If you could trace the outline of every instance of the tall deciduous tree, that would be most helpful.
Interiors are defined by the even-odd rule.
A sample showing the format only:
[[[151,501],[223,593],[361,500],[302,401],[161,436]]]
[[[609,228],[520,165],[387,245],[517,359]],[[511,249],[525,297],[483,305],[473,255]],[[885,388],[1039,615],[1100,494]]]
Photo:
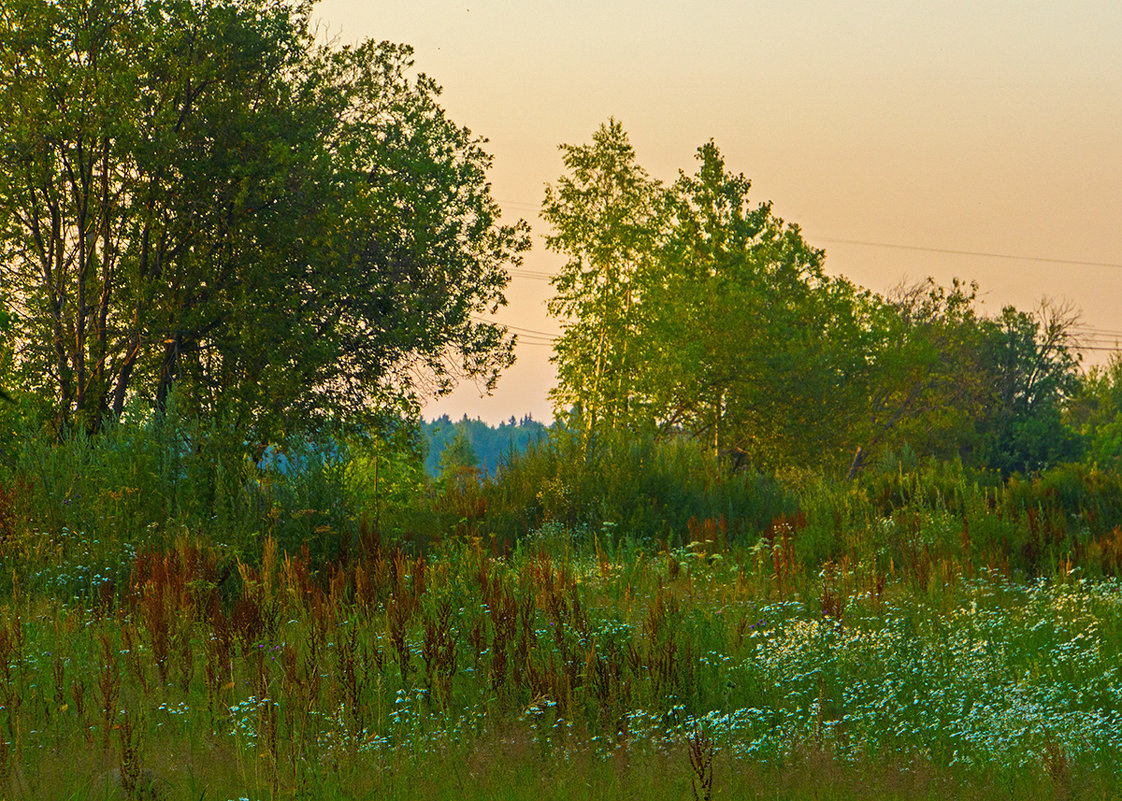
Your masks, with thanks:
[[[1106,365],[1093,367],[1081,376],[1072,397],[1065,410],[1065,422],[1081,435],[1086,442],[1087,456],[1092,462],[1104,468],[1117,468],[1122,465],[1122,356],[1115,352]]]
[[[671,213],[665,237],[657,255],[658,277],[645,299],[649,307],[644,317],[644,384],[657,420],[665,428],[685,430],[710,440],[716,450],[767,467],[832,463],[845,442],[866,359],[859,316],[864,295],[844,280],[827,276],[822,269],[823,253],[807,244],[798,228],[775,216],[770,203],[750,204],[750,183],[744,175],[728,172],[718,147],[711,141],[698,149],[696,174],[681,174],[671,191]]]
[[[990,389],[985,364],[986,322],[975,310],[976,286],[955,280],[948,289],[929,280],[902,287],[873,302],[867,328],[871,358],[865,397],[853,431],[853,455],[848,474],[853,479],[872,457],[907,444],[920,455],[945,457],[969,457],[978,440],[976,421],[984,414]]]
[[[549,310],[566,318],[565,332],[554,348],[560,383],[553,400],[562,409],[572,406],[582,412],[587,427],[602,422],[613,428],[653,426],[709,439],[717,451],[766,466],[833,463],[851,431],[855,402],[867,359],[861,317],[867,296],[845,281],[827,276],[822,269],[822,252],[807,245],[798,228],[773,215],[770,204],[750,205],[748,179],[728,172],[717,146],[711,142],[698,149],[698,173],[681,175],[672,188],[664,188],[643,171],[619,122],[612,120],[597,131],[590,146],[562,146],[569,174],[547,189],[543,217],[554,227],[548,246],[569,256]]]
[[[1069,310],[1044,302],[1035,315],[1006,306],[996,318],[982,315],[975,304],[976,286],[955,281],[948,289],[928,281],[896,291],[881,305],[880,322],[870,329],[880,341],[873,347],[877,355],[865,421],[858,429],[858,449],[849,472],[853,477],[872,455],[906,444],[922,457],[961,458],[968,463],[1009,472],[1031,472],[1079,455],[1079,439],[1061,423],[1061,407],[1076,387],[1078,358],[1073,348],[1072,327],[1076,318]]]
[[[618,121],[611,119],[593,134],[591,145],[561,145],[566,174],[546,189],[541,215],[554,229],[546,239],[547,248],[568,257],[560,273],[552,280],[557,292],[547,305],[550,313],[562,319],[563,334],[555,344],[552,358],[558,369],[558,387],[550,393],[558,410],[577,409],[587,429],[626,427],[640,417],[641,399],[633,382],[638,357],[639,318],[647,272],[659,230],[661,188],[638,163],[626,132]]]
[[[1061,462],[1078,459],[1082,454],[1082,443],[1076,433],[1063,424],[1062,417],[1063,404],[1079,389],[1078,356],[1074,349],[1073,327],[1079,316],[1069,307],[1044,300],[1034,314],[1007,307],[989,324],[988,375],[993,394],[981,427],[984,438],[979,455],[987,466],[1008,474],[1013,472],[1030,473]]]
[[[436,100],[439,90],[427,77],[412,78],[409,48],[370,43],[343,49],[318,47],[309,28],[310,5],[274,0],[10,0],[0,13],[0,246],[0,271],[12,295],[18,356],[27,384],[49,399],[56,425],[95,429],[135,397],[162,407],[175,385],[185,403],[203,412],[227,404],[263,436],[315,414],[356,415],[446,390],[457,375],[493,379],[511,360],[511,339],[501,328],[471,319],[501,303],[507,270],[527,243],[524,226],[502,227],[484,175],[490,161],[477,138],[446,119]]]
[[[748,178],[729,172],[713,141],[697,149],[698,170],[665,189],[641,170],[622,126],[613,119],[597,131],[590,146],[561,146],[569,174],[547,189],[542,215],[555,228],[547,244],[568,257],[549,310],[567,320],[553,357],[560,371],[554,403],[583,412],[586,425],[636,429],[654,427],[669,435],[685,433],[711,442],[715,452],[761,467],[782,470],[815,469],[854,476],[872,459],[907,444],[922,456],[959,457],[1006,471],[1031,471],[1076,453],[1075,441],[1060,423],[1060,405],[1072,390],[1076,363],[1070,345],[1071,317],[1048,306],[1036,317],[1009,308],[991,320],[975,308],[976,287],[956,282],[948,289],[928,281],[883,297],[824,272],[824,252],[807,244],[799,228],[774,215],[770,203],[750,204]]]
[[[408,47],[369,42],[336,55],[333,82],[345,98],[343,131],[334,155],[347,190],[346,230],[341,240],[342,278],[326,299],[327,318],[341,362],[331,361],[317,383],[343,408],[359,407],[376,387],[386,403],[409,399],[413,393],[445,394],[460,379],[476,379],[492,390],[500,372],[513,362],[513,340],[503,327],[478,320],[505,303],[504,291],[510,277],[505,265],[518,263],[530,244],[527,224],[503,225],[486,176],[492,162],[480,139],[448,119],[438,102],[440,89],[427,75],[411,78],[412,52]]]

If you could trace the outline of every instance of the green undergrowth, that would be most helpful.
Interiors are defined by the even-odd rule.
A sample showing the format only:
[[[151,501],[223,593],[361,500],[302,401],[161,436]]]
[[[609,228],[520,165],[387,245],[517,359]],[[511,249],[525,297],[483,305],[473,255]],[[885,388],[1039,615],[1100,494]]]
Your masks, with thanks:
[[[1026,479],[897,457],[874,467],[852,483],[734,471],[693,442],[557,437],[510,458],[493,478],[456,464],[430,482],[410,441],[368,437],[251,448],[222,424],[164,418],[120,425],[95,438],[23,439],[0,468],[0,798],[313,798],[778,798],[1116,798],[1122,773],[1122,481],[1116,473],[1071,464]]]
[[[121,422],[93,439],[77,432],[56,443],[28,431],[0,462],[0,543],[6,560],[66,567],[70,591],[86,580],[83,569],[102,575],[137,549],[168,546],[181,536],[199,538],[247,562],[257,562],[268,537],[293,553],[306,546],[315,565],[346,559],[364,522],[421,553],[446,540],[482,539],[508,554],[543,531],[564,531],[573,547],[614,549],[632,543],[647,549],[680,547],[697,540],[751,549],[791,528],[790,546],[801,563],[812,566],[831,561],[876,561],[881,569],[918,564],[999,569],[1029,578],[1078,567],[1091,577],[1122,573],[1122,476],[1084,464],[1063,465],[1028,478],[971,469],[954,462],[919,462],[905,454],[885,460],[849,482],[819,477],[783,478],[728,466],[695,441],[614,434],[588,440],[564,429],[518,453],[511,453],[493,477],[462,465],[433,482],[424,474],[422,452],[405,431],[393,437],[294,437],[281,446],[252,445],[220,420],[201,421],[177,416],[173,408],[166,415]]]

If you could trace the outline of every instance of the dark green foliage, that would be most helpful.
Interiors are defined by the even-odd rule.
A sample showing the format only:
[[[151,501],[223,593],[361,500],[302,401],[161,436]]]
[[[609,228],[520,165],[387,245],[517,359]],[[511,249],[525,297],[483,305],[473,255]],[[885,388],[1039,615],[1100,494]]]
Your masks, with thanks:
[[[1063,533],[1077,537],[1088,537],[1105,533],[1122,526],[1122,474],[1112,470],[1104,470],[1079,464],[1065,464],[1041,473],[1029,480],[1014,478],[1009,483],[1007,491],[1007,507],[1028,517],[1035,511],[1055,521]]]
[[[530,443],[542,440],[547,434],[550,428],[528,415],[519,420],[512,418],[493,427],[477,419],[470,419],[466,416],[455,422],[445,415],[430,422],[422,422],[421,430],[427,441],[425,468],[430,476],[435,477],[439,474],[443,450],[460,435],[464,436],[477,458],[473,466],[478,468],[486,475],[493,475],[503,461],[513,452],[522,452]]]
[[[221,545],[231,555],[254,560],[268,535],[293,552],[306,545],[317,561],[335,555],[352,532],[339,453],[329,458],[324,444],[294,438],[281,448],[273,448],[259,465],[249,457],[239,430],[224,419],[204,420],[180,414],[174,395],[165,414],[130,414],[93,437],[80,428],[65,434],[60,443],[25,429],[20,446],[0,472],[0,485],[9,488],[21,518],[5,544],[10,558],[26,557],[45,548],[54,554],[53,575],[65,575],[72,560],[120,565],[120,554],[167,544],[179,538],[200,539]],[[96,553],[72,551],[74,542],[95,543]],[[74,582],[86,581],[89,575],[73,575]]]
[[[314,563],[348,553],[361,521],[384,537],[425,548],[448,537],[493,537],[500,551],[551,532],[578,546],[625,547],[677,546],[696,540],[772,548],[779,542],[804,564],[870,560],[881,566],[946,563],[999,566],[1027,575],[1047,574],[1063,562],[1079,563],[1091,574],[1122,574],[1122,480],[1117,473],[1073,464],[1056,467],[1029,478],[1004,479],[999,471],[981,471],[957,462],[921,460],[905,449],[864,472],[855,482],[811,478],[796,484],[719,463],[706,448],[690,438],[660,439],[653,434],[599,433],[585,443],[578,431],[563,429],[508,456],[494,477],[481,476],[472,465],[470,443],[461,435],[457,455],[446,451],[443,476],[435,482],[425,476],[415,439],[402,437],[312,441],[295,437],[269,448],[255,462],[235,426],[221,419],[205,421],[178,413],[174,397],[166,415],[139,414],[109,426],[95,438],[78,429],[58,444],[33,435],[22,436],[0,478],[3,490],[0,538],[24,553],[56,547],[65,562],[73,536],[99,543],[104,561],[112,561],[122,548],[200,536],[251,559],[267,535],[292,552],[306,546]]]
[[[453,487],[467,481],[473,482],[478,480],[478,458],[471,444],[463,432],[457,432],[456,436],[442,451],[440,463],[440,469],[437,479],[438,485],[447,488]]]
[[[1015,473],[1028,475],[1055,465],[1079,460],[1085,452],[1084,438],[1063,423],[1060,408],[1055,403],[1020,414],[1002,415],[995,423],[981,452],[981,459],[984,464],[1007,475]]]
[[[1064,408],[1065,423],[1082,436],[1086,449],[1086,459],[1103,468],[1118,468],[1122,463],[1122,358],[1115,354],[1105,366],[1091,368],[1088,372],[1080,376],[1071,397]]]
[[[948,564],[997,567],[1027,576],[1049,575],[1062,564],[1076,564],[1092,575],[1122,575],[1122,476],[1113,471],[1103,471],[1077,464],[1061,465],[1026,479],[1015,476],[1006,481],[998,471],[980,471],[955,462],[928,461],[905,469],[889,461],[879,468],[869,470],[856,482],[808,482],[796,493],[803,515],[792,542],[799,558],[809,564],[821,564],[829,560],[873,560],[886,569],[890,563],[899,567],[921,563],[932,569],[941,562]]]
[[[1078,356],[1072,349],[1072,329],[1077,317],[1065,308],[1044,304],[1035,316],[1006,307],[999,318],[988,322],[983,373],[992,393],[983,409],[978,427],[983,438],[978,457],[981,463],[1006,475],[1016,472],[1027,474],[1082,457],[1084,445],[1081,435],[1066,426],[1062,419],[1063,406],[1079,388]]]
[[[297,427],[340,419],[367,425],[380,413],[416,412],[419,396],[445,393],[459,378],[472,377],[489,386],[512,360],[513,339],[502,326],[479,320],[505,302],[506,269],[529,244],[525,224],[502,225],[485,175],[491,161],[479,138],[444,116],[436,83],[414,71],[409,47],[369,41],[343,48],[319,45],[309,4],[272,0],[62,0],[7,0],[0,24],[0,278],[15,315],[16,369],[23,386],[39,395],[57,437],[76,426],[95,433],[135,398],[163,409],[174,386],[190,413],[234,419],[247,438],[278,441]]]
[[[691,522],[722,521],[729,541],[751,542],[774,518],[795,509],[793,496],[775,480],[753,471],[731,472],[695,441],[684,437],[661,439],[652,434],[603,431],[585,444],[578,431],[560,429],[548,440],[532,444],[521,454],[512,455],[483,490],[488,503],[485,530],[507,539],[517,539],[551,522],[588,536],[598,534],[614,541],[624,537],[644,542],[688,542]]]

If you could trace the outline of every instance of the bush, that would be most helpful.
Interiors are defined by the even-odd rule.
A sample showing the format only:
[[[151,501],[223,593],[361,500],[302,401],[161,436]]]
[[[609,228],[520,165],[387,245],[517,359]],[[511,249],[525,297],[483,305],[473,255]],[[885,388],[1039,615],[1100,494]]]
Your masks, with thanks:
[[[696,441],[684,438],[658,439],[652,434],[607,433],[586,442],[578,432],[561,429],[544,441],[531,444],[523,453],[509,455],[494,478],[483,485],[487,519],[482,530],[510,543],[548,523],[563,525],[570,530],[603,533],[613,540],[627,536],[641,542],[664,541],[671,544],[687,542],[690,530],[712,520],[730,541],[752,542],[777,515],[794,512],[795,500],[777,480],[752,471],[731,471]]]
[[[259,461],[236,428],[220,419],[203,420],[181,416],[172,402],[164,415],[137,409],[93,438],[80,429],[56,439],[28,427],[2,481],[7,506],[19,506],[21,520],[7,523],[3,547],[10,557],[23,553],[50,554],[60,565],[78,557],[87,563],[114,559],[125,545],[131,550],[166,547],[178,537],[189,536],[221,545],[246,559],[257,559],[263,539],[271,534],[281,546],[295,553],[305,543],[316,556],[332,556],[351,529],[338,457],[312,440],[296,436],[282,446],[269,447]]]

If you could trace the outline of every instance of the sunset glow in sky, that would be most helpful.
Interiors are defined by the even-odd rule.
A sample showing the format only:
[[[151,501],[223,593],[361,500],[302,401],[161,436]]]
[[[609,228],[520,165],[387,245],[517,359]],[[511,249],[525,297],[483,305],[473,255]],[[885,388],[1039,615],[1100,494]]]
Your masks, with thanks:
[[[655,177],[672,182],[679,169],[693,172],[695,148],[713,137],[730,168],[751,177],[755,202],[773,200],[776,215],[800,225],[808,241],[827,250],[826,268],[880,292],[930,275],[946,284],[955,276],[979,281],[986,309],[996,312],[1005,304],[1033,308],[1043,296],[1068,301],[1081,310],[1086,344],[1109,349],[1122,342],[1122,8],[1116,0],[1056,2],[982,0],[932,3],[868,2],[589,0],[324,0],[317,8],[325,35],[344,43],[369,37],[413,45],[418,69],[444,86],[443,103],[452,120],[491,140],[493,193],[510,219],[525,218],[534,228],[535,247],[511,285],[499,320],[520,329],[556,334],[560,324],[546,315],[547,279],[562,261],[541,246],[544,225],[537,216],[545,185],[562,175],[559,143],[583,144],[612,115],[628,130],[641,164]],[[543,337],[528,335],[518,348],[518,361],[489,398],[470,385],[425,408],[425,415],[478,416],[491,423],[526,414],[552,419],[546,394],[555,379]],[[1104,361],[1108,350],[1087,350],[1086,362]]]

